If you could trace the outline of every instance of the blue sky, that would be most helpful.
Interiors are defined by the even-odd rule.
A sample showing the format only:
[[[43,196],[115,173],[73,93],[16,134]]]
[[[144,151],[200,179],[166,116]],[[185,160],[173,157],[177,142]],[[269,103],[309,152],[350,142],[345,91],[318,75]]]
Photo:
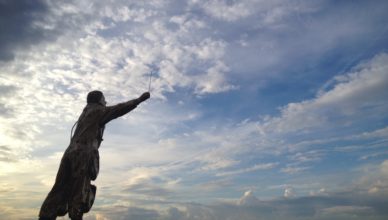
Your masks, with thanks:
[[[128,1],[73,1],[59,2],[47,0],[23,1],[4,1],[0,3],[0,219],[35,219],[41,204],[53,184],[62,154],[68,145],[71,127],[84,107],[87,92],[97,89],[103,91],[109,105],[136,98],[148,89],[149,76],[152,70],[151,99],[127,115],[108,124],[100,151],[101,170],[96,183],[98,190],[95,205],[84,219],[208,219],[386,219],[388,214],[384,205],[388,203],[388,44],[388,5],[386,1],[268,1],[250,0]]]

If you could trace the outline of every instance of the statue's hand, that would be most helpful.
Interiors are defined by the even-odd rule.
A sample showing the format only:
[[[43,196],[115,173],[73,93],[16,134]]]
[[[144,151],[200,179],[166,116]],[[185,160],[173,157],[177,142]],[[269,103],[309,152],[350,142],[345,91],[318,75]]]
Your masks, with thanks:
[[[148,92],[146,92],[142,94],[139,98],[140,101],[142,102],[150,98],[150,93]]]

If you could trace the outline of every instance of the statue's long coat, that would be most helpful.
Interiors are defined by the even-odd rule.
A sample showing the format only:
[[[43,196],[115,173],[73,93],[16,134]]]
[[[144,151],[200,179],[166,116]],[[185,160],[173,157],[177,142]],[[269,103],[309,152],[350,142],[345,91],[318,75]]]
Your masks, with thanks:
[[[71,218],[82,218],[82,214],[88,212],[93,204],[96,191],[96,187],[91,184],[91,180],[95,180],[97,176],[99,168],[99,156],[98,149],[102,140],[104,129],[106,123],[131,111],[141,102],[137,98],[130,101],[107,107],[97,103],[87,104],[79,118],[76,129],[70,143],[63,156],[60,165],[53,188],[49,193],[42,206],[39,215],[41,217],[49,217],[64,216],[68,211]]]

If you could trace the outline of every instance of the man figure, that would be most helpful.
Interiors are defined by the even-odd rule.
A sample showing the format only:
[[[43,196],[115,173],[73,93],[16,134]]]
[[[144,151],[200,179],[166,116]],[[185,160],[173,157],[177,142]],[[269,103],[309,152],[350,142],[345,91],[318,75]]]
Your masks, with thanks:
[[[96,191],[96,187],[90,183],[96,179],[99,169],[99,156],[98,149],[102,141],[105,124],[116,118],[124,115],[137,107],[137,105],[151,97],[149,92],[143,93],[139,98],[112,106],[106,106],[105,98],[102,92],[98,91],[91,91],[87,97],[87,104],[77,122],[77,126],[69,145],[62,158],[54,186],[43,203],[39,214],[40,220],[49,220],[56,219],[57,216],[64,216],[68,211],[70,219],[75,220],[82,219],[83,214],[90,210],[94,201]]]

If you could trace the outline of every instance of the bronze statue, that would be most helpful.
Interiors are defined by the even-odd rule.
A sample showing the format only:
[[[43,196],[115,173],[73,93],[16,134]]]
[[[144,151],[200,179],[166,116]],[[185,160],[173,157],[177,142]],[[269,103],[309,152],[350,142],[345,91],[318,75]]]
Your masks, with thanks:
[[[64,216],[67,212],[72,220],[77,220],[82,219],[83,214],[90,210],[94,201],[96,190],[96,186],[92,185],[91,181],[96,179],[99,171],[99,154],[98,149],[103,139],[103,134],[105,125],[112,120],[124,115],[137,107],[142,102],[151,97],[149,92],[143,93],[139,98],[115,105],[111,106],[106,106],[105,97],[101,91],[91,91],[87,97],[87,104],[78,120],[76,129],[71,139],[70,144],[63,155],[54,185],[43,203],[39,214],[40,220],[49,220],[56,219],[57,216]]]

